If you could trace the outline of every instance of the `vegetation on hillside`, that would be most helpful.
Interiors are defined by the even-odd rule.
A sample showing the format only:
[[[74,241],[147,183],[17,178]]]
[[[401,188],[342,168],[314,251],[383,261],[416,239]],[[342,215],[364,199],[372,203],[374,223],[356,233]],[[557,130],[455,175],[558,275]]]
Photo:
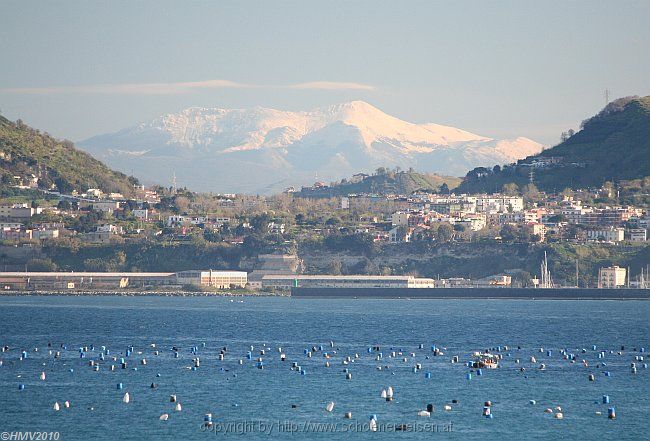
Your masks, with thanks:
[[[61,141],[26,125],[19,120],[15,123],[1,116],[0,118],[0,188],[5,189],[15,185],[28,185],[34,177],[39,179],[35,184],[38,188],[70,193],[74,190],[81,192],[91,188],[98,188],[105,192],[119,192],[126,196],[132,193],[136,179],[112,170],[88,154],[76,149],[71,141],[65,140]]]
[[[611,103],[595,116],[581,123],[581,130],[576,133],[570,132],[563,134],[563,143],[520,161],[516,164],[492,168],[476,168],[468,173],[458,189],[464,192],[499,192],[506,184],[513,183],[521,188],[532,180],[539,189],[549,191],[560,191],[566,188],[584,188],[601,186],[605,182],[642,179],[650,174],[650,96],[641,98],[635,97],[622,98]],[[547,165],[535,167],[530,166],[547,161]]]
[[[373,175],[367,175],[357,179],[346,179],[326,187],[305,188],[297,195],[307,197],[328,197],[343,196],[351,194],[378,194],[382,195],[393,194],[409,195],[415,191],[440,192],[446,192],[458,186],[460,178],[427,173],[417,172],[411,169],[403,171],[398,168],[392,170],[380,166]]]

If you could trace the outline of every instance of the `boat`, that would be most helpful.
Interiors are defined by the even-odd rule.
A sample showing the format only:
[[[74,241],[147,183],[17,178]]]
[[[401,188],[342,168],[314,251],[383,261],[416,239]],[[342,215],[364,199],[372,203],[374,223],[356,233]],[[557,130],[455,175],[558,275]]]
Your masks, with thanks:
[[[473,359],[472,366],[474,368],[478,368],[495,369],[499,367],[498,364],[499,358],[497,355],[486,353],[475,352],[473,355],[474,361]]]

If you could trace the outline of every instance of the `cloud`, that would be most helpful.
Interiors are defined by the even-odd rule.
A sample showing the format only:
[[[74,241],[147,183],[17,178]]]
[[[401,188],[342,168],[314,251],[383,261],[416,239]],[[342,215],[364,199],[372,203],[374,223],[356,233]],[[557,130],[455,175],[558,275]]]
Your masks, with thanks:
[[[318,81],[308,82],[287,86],[288,88],[297,89],[343,90],[375,90],[374,86],[359,83],[351,82],[340,82]]]
[[[6,88],[0,88],[0,93],[44,95],[61,94],[111,94],[134,95],[164,95],[189,93],[198,90],[243,88],[241,89],[264,88],[283,88],[307,90],[374,90],[374,86],[351,82],[334,82],[322,81],[308,82],[283,86],[272,86],[241,83],[228,80],[213,79],[204,81],[165,83],[141,83],[107,84],[75,86],[40,87]]]

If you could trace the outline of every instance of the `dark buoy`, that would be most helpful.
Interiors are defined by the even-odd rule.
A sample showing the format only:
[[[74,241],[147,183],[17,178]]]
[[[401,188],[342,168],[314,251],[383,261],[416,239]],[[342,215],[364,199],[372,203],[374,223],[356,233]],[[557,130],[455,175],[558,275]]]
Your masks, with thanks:
[[[426,410],[429,412],[433,412],[434,408],[433,404],[429,403],[430,404],[427,404]]]
[[[157,387],[156,383],[151,383],[151,384],[150,388],[153,389],[157,388]]]

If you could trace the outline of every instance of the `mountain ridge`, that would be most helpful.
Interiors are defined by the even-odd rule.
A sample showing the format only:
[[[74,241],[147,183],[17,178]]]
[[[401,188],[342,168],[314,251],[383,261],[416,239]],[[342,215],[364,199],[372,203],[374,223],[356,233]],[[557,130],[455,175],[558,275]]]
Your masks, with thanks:
[[[460,186],[460,190],[469,192],[488,191],[499,191],[505,184],[514,183],[522,187],[530,182],[531,172],[533,177],[533,182],[539,189],[551,191],[560,191],[567,187],[575,189],[601,185],[607,181],[614,181],[640,179],[650,175],[650,96],[642,97],[633,96],[621,98],[610,103],[596,115],[584,121],[581,125],[581,130],[566,139],[558,145],[521,160],[516,164],[495,170],[477,168],[469,172]]]
[[[9,187],[18,186],[51,190],[57,190],[63,193],[69,193],[75,190],[82,192],[90,188],[98,188],[105,192],[118,192],[128,196],[133,192],[133,185],[139,183],[136,179],[110,169],[104,164],[87,153],[76,148],[71,141],[55,139],[49,135],[26,125],[20,120],[13,122],[0,115],[0,187]]]
[[[507,140],[497,140],[452,127],[433,123],[417,124],[398,119],[363,101],[353,101],[306,111],[290,111],[258,107],[247,109],[228,109],[204,107],[191,107],[176,113],[170,113],[111,134],[100,135],[81,142],[83,148],[120,170],[137,170],[137,175],[147,180],[164,182],[169,180],[170,167],[194,163],[189,174],[177,168],[176,173],[183,185],[200,190],[259,192],[268,190],[270,185],[275,192],[283,186],[297,186],[311,184],[317,176],[325,180],[338,180],[357,172],[384,166],[414,167],[425,172],[460,175],[477,165],[489,165],[519,159],[542,150],[542,145],[523,137]],[[256,178],[252,183],[244,171],[251,172]]]

